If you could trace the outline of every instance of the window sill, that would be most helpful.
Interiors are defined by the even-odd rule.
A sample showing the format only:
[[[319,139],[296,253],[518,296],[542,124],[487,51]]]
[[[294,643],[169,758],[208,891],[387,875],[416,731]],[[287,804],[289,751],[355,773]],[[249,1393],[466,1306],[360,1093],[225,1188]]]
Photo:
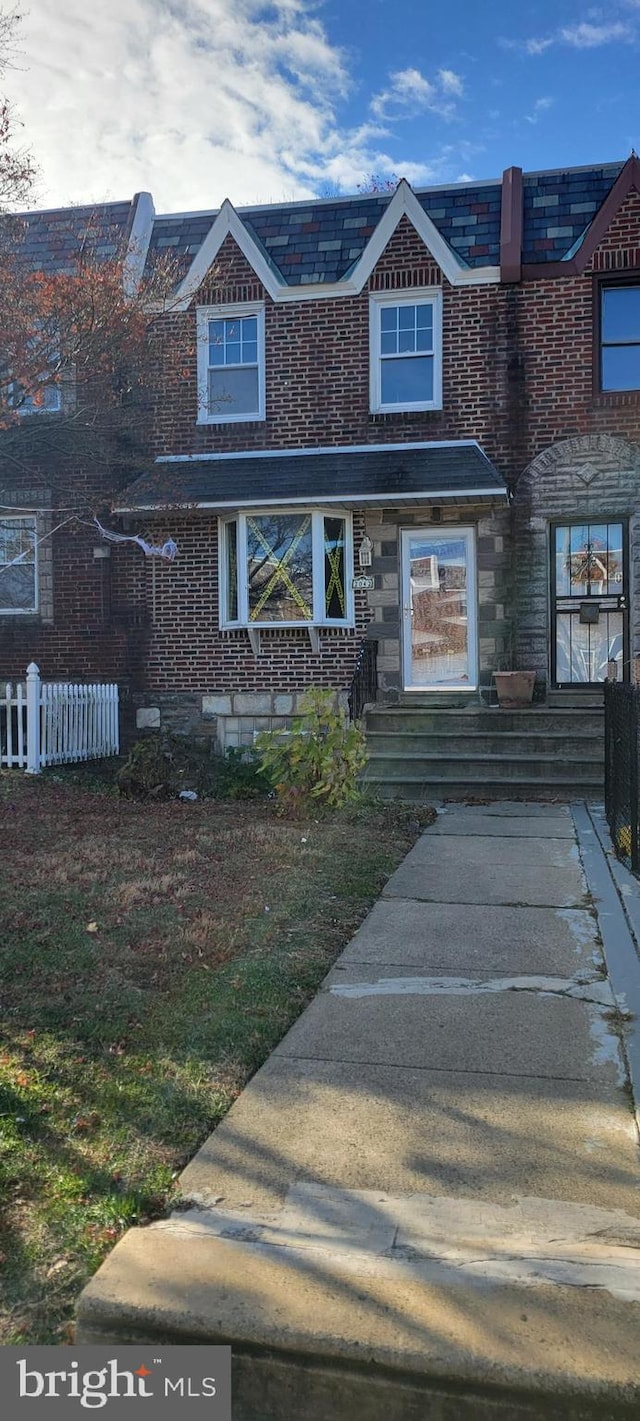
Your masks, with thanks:
[[[592,403],[592,407],[597,408],[615,407],[636,406],[640,403],[640,389],[635,389],[624,391],[598,391],[594,392]]]
[[[370,408],[370,415],[396,415],[432,413],[438,413],[442,411],[442,404],[436,404],[432,402],[424,404],[398,405],[380,407],[374,407]]]
[[[263,638],[265,635],[269,641],[276,635],[284,633],[307,633],[313,654],[319,654],[321,647],[320,637],[321,633],[353,635],[356,627],[352,624],[340,623],[303,624],[285,623],[281,625],[262,626],[234,625],[220,627],[221,633],[228,635],[232,633],[247,635],[255,656],[259,656],[264,648]]]
[[[236,424],[257,424],[266,422],[266,414],[253,413],[245,415],[231,415],[223,416],[199,415],[196,421],[196,426],[210,426]]]

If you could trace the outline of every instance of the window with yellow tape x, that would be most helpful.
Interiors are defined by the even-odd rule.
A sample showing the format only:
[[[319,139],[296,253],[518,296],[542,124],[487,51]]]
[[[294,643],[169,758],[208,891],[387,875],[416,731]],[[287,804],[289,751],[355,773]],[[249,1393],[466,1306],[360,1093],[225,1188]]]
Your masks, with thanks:
[[[313,617],[313,579],[311,515],[263,515],[247,517],[247,566],[249,593],[249,621],[254,622],[278,622],[311,621]]]
[[[343,515],[326,515],[320,510],[242,513],[224,525],[221,599],[223,625],[349,624],[352,620],[350,519]]]

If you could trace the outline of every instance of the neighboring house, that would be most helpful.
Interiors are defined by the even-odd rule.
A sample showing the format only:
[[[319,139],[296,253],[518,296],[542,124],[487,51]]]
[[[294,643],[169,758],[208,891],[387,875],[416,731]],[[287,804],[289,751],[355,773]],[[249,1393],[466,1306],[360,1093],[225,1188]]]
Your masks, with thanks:
[[[174,253],[180,274],[175,293],[157,319],[151,464],[112,499],[112,527],[179,545],[173,563],[122,546],[99,558],[100,540],[85,527],[46,541],[13,596],[19,606],[0,605],[0,671],[15,675],[34,657],[47,677],[116,677],[130,690],[139,722],[215,732],[223,745],[250,741],[256,728],[290,714],[296,696],[311,684],[347,692],[363,637],[377,640],[379,700],[476,699],[497,669],[534,668],[542,686],[586,686],[603,680],[612,659],[626,678],[640,645],[640,164],[634,156],[625,163],[529,175],[511,167],[500,181],[466,183],[414,193],[404,180],[393,193],[253,208],[155,217],[148,195],[103,213],[135,236],[149,269],[162,251]],[[3,465],[0,561],[27,535],[38,507],[47,503],[47,469],[28,488]],[[55,261],[62,230],[77,219],[72,212],[34,215],[42,246]],[[361,571],[372,587],[352,586]]]

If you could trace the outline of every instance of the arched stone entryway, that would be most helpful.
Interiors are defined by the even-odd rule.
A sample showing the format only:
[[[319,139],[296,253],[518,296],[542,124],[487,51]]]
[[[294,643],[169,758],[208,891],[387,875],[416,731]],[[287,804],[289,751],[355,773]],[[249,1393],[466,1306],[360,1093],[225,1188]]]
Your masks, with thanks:
[[[549,678],[551,669],[552,615],[550,589],[550,540],[552,524],[589,523],[628,519],[629,533],[630,655],[640,654],[640,447],[621,437],[599,434],[562,440],[538,454],[518,481],[513,504],[514,585],[516,609],[514,658],[516,667],[534,669]]]

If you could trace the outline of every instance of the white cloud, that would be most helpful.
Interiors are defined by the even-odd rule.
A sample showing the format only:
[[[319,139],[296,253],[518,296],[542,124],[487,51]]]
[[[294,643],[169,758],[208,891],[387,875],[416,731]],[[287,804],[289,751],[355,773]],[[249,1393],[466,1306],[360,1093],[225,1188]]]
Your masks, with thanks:
[[[612,43],[633,39],[635,32],[629,24],[619,20],[602,23],[595,23],[588,20],[562,27],[553,33],[543,37],[530,37],[523,40],[517,40],[501,38],[499,42],[502,48],[521,51],[531,56],[540,56],[554,45],[565,45],[578,49],[593,49]],[[640,0],[626,0],[635,7],[640,9]],[[600,12],[588,12],[595,15]]]
[[[554,102],[554,98],[547,96],[542,96],[535,101],[531,112],[525,115],[526,121],[533,125],[537,124],[541,114],[549,110],[552,106]]]
[[[583,22],[574,26],[564,27],[560,32],[560,38],[566,43],[577,48],[595,48],[606,44],[631,38],[633,32],[627,24],[618,21],[614,22],[596,25],[588,22]]]
[[[22,22],[22,68],[6,74],[4,86],[24,121],[25,137],[42,169],[39,205],[120,198],[140,189],[152,190],[159,211],[216,207],[226,195],[238,204],[312,196],[326,180],[352,191],[368,172],[402,173],[417,183],[450,177],[461,161],[442,152],[432,162],[408,163],[387,148],[388,133],[378,120],[344,130],[340,123],[340,105],[353,86],[347,60],[321,23],[314,0],[119,0],[90,4],[85,0],[38,0]],[[446,69],[431,83],[416,70],[406,71],[413,102],[423,109],[453,104],[459,77]]]
[[[464,88],[463,82],[460,75],[449,69],[440,69],[438,72],[438,78],[442,87],[445,92],[453,94],[459,97],[463,96]]]
[[[374,96],[370,105],[371,111],[376,118],[386,120],[410,118],[427,111],[433,112],[446,119],[453,117],[455,113],[454,98],[463,93],[462,79],[453,71],[444,69],[438,71],[434,80],[429,80],[416,68],[411,67],[390,73],[390,85]]]
[[[539,55],[545,52],[554,43],[554,39],[549,37],[545,38],[537,38],[533,37],[524,41],[524,48],[528,55]]]

